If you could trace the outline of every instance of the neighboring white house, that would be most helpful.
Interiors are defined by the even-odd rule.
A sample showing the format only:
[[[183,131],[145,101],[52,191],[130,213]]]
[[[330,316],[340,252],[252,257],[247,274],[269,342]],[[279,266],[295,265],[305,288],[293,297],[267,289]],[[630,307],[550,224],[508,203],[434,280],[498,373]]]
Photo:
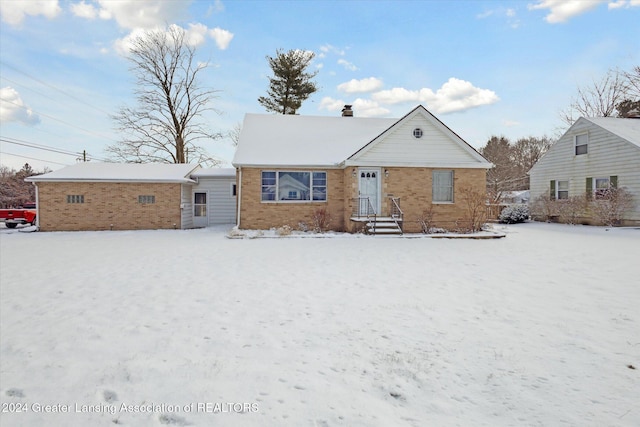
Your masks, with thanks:
[[[548,196],[552,199],[561,200],[580,195],[597,196],[598,191],[614,187],[625,188],[632,194],[635,203],[631,210],[625,213],[624,224],[640,224],[640,118],[614,118],[608,117],[588,118],[580,117],[566,132],[529,171],[531,202],[542,196]],[[583,222],[590,222],[590,218],[585,217]]]

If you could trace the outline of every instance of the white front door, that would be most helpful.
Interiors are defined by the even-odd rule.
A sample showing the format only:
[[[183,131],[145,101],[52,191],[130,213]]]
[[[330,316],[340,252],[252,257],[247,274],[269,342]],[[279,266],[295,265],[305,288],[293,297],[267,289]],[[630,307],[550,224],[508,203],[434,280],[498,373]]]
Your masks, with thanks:
[[[363,198],[368,198],[371,205],[378,215],[380,212],[380,169],[372,169],[359,169],[359,181],[360,215],[367,215],[367,202]]]
[[[208,227],[208,196],[207,192],[193,192],[193,221],[194,227]]]

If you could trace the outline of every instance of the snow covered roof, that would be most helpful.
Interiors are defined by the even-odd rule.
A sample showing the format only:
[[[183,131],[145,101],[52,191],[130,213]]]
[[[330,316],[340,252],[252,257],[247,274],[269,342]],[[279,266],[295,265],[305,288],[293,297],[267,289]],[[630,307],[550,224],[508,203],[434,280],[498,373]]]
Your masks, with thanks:
[[[592,118],[586,118],[584,119],[612,133],[621,137],[639,147],[640,147],[640,119],[630,118],[597,117]]]
[[[46,174],[29,177],[25,181],[34,182],[62,182],[73,181],[96,182],[142,182],[195,183],[189,176],[200,165],[190,164],[169,164],[151,163],[143,164],[103,163],[85,162],[63,168]]]
[[[247,114],[244,120],[237,149],[232,163],[236,166],[285,166],[289,165],[304,166],[337,166],[346,159],[395,123],[399,119],[378,118],[283,115]]]
[[[190,174],[195,177],[235,177],[236,173],[236,168],[201,168]]]

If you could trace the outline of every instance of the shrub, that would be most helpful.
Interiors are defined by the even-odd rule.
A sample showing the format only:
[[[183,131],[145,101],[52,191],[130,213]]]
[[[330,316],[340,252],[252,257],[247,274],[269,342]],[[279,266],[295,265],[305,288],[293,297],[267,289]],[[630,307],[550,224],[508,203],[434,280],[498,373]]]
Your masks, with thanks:
[[[609,226],[620,225],[626,211],[631,209],[634,205],[633,196],[624,188],[612,188],[605,191],[598,199],[594,200],[590,203],[590,207],[593,214],[594,218],[603,224]]]
[[[509,224],[520,223],[525,222],[529,217],[529,209],[527,205],[521,204],[515,205],[509,205],[503,209],[499,216],[499,222]]]
[[[319,233],[324,232],[328,230],[332,219],[330,214],[326,208],[318,208],[313,212],[312,219],[312,228],[314,232]]]
[[[461,226],[461,230],[467,230],[471,232],[476,232],[481,231],[487,217],[486,196],[486,191],[477,191],[470,187],[463,187],[461,190],[461,198],[463,205],[465,208],[465,212]]]
[[[561,222],[571,224],[576,224],[579,218],[584,215],[586,209],[587,203],[586,197],[583,195],[578,196],[572,196],[567,199],[556,201]]]
[[[276,233],[280,236],[287,236],[291,235],[292,231],[292,228],[288,225],[283,225],[276,230]]]
[[[434,226],[434,213],[433,206],[429,206],[428,208],[424,210],[418,220],[422,228],[423,233],[428,234],[432,233]]]

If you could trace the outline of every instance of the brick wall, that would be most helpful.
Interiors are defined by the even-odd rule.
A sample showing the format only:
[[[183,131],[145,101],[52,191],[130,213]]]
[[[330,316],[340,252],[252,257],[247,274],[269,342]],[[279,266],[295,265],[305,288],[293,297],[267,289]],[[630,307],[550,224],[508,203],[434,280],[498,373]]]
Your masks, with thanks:
[[[39,182],[38,187],[39,221],[41,231],[56,231],[146,229],[164,229],[181,228],[181,213],[180,208],[181,184],[157,183],[139,183]],[[155,195],[155,203],[145,204],[138,203],[138,195]],[[67,195],[84,195],[84,203],[67,203]]]
[[[300,222],[305,222],[310,225],[313,223],[313,212],[320,208],[326,208],[331,216],[331,229],[340,231],[344,229],[343,209],[344,203],[344,197],[343,170],[320,169],[316,171],[327,172],[327,202],[261,202],[261,170],[277,171],[274,169],[242,168],[242,184],[240,198],[240,208],[241,212],[239,228],[244,229],[267,229],[288,225],[297,231]],[[287,168],[278,170],[295,171],[310,171],[310,169],[303,169]]]
[[[421,226],[418,220],[423,214],[423,212],[431,206],[434,214],[434,226],[449,229],[456,228],[456,221],[461,221],[465,213],[465,206],[461,199],[461,189],[468,187],[484,194],[486,190],[486,169],[454,169],[454,203],[441,203],[431,204],[432,196],[432,170],[452,170],[450,169],[413,168],[382,168],[389,172],[388,177],[382,172],[382,194],[383,198],[382,215],[389,215],[390,209],[389,196],[400,197],[400,206],[404,214],[404,231],[411,233],[421,231]]]
[[[328,199],[327,203],[285,203],[261,202],[261,168],[242,168],[241,219],[240,228],[249,229],[268,229],[286,224],[297,230],[300,221],[311,223],[312,212],[319,207],[327,207],[333,219],[331,228],[337,231],[354,231],[359,227],[350,220],[353,209],[353,199],[358,197],[358,176],[353,176],[353,167],[348,167],[343,170],[327,170]],[[434,213],[434,226],[453,229],[464,216],[465,208],[460,196],[461,188],[469,187],[485,194],[486,169],[454,169],[454,203],[431,204],[432,192],[432,168],[390,168],[381,167],[382,189],[382,210],[381,215],[386,216],[390,214],[389,196],[399,197],[405,220],[405,232],[421,232],[421,226],[418,220],[426,209],[432,206]],[[385,169],[389,172],[388,177],[384,173]]]

